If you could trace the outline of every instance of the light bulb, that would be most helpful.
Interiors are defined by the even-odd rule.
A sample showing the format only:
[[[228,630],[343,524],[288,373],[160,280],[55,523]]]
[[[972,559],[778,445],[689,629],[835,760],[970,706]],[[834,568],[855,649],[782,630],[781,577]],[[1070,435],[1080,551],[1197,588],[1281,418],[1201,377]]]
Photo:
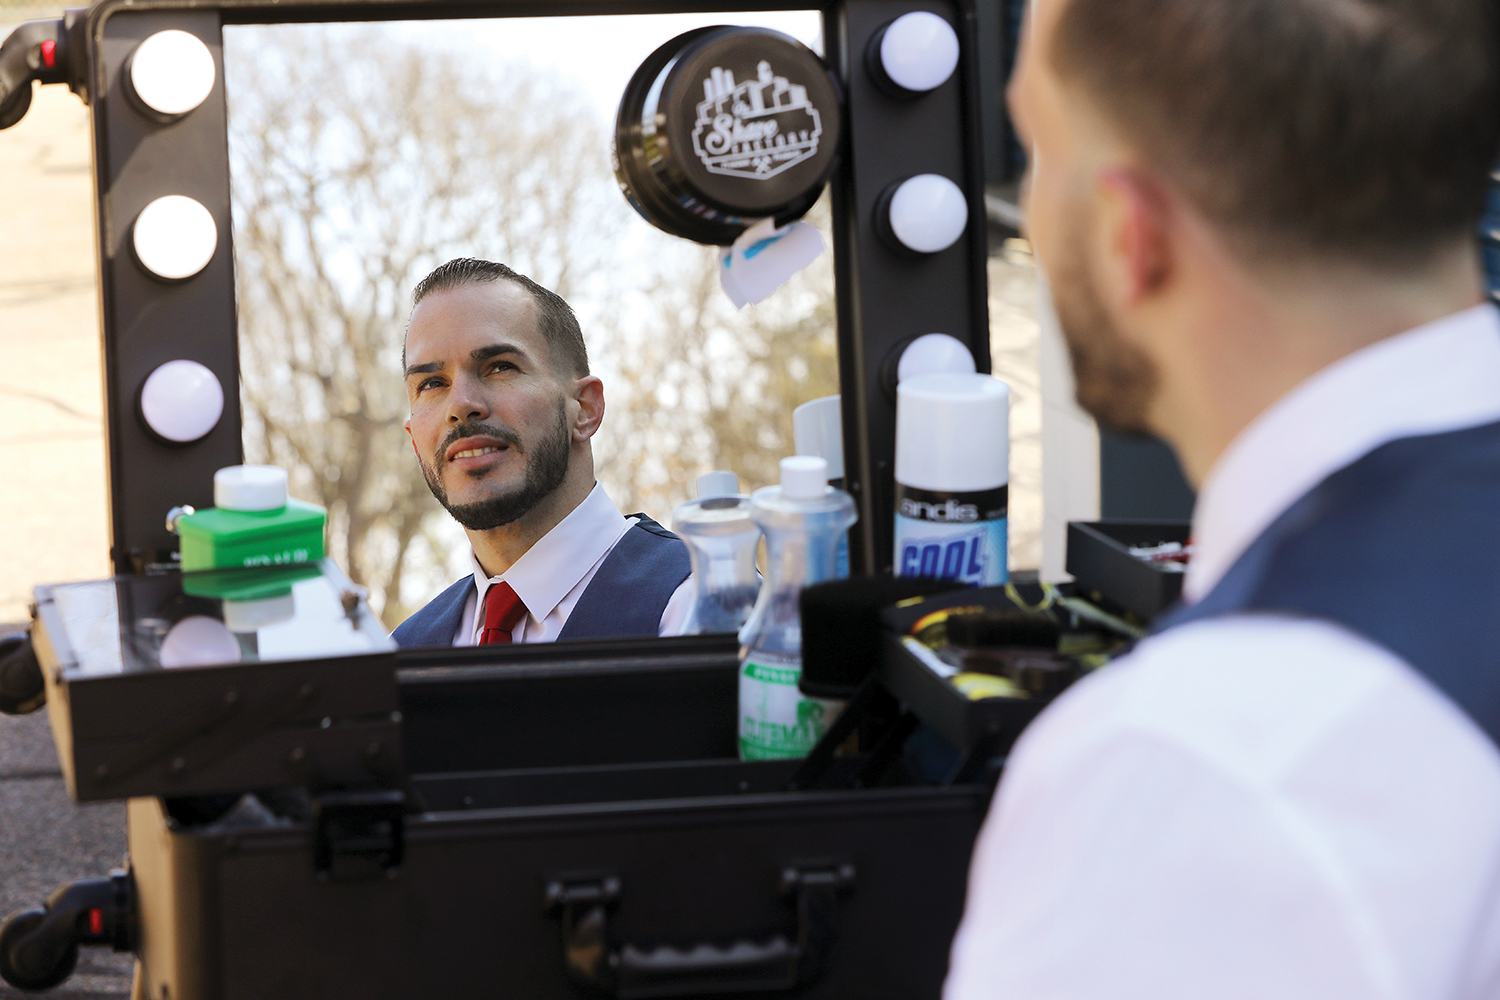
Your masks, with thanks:
[[[969,221],[969,207],[963,192],[952,180],[937,174],[920,174],[902,181],[893,191],[883,209],[891,235],[905,248],[923,254],[935,253],[948,248],[962,236]]]
[[[146,270],[163,279],[180,280],[191,277],[203,269],[213,257],[217,243],[217,227],[211,214],[198,202],[185,196],[169,195],[154,200],[141,211],[134,224],[132,240],[137,259]]]
[[[898,383],[914,375],[938,373],[972,373],[976,371],[975,360],[967,345],[951,335],[940,333],[929,333],[916,338],[904,350],[898,363],[897,372]]]
[[[164,439],[178,443],[195,441],[205,436],[215,427],[223,413],[224,397],[222,386],[213,372],[199,362],[179,358],[166,363],[154,370],[142,386],[140,398],[141,414],[150,429]]]
[[[906,92],[921,93],[933,90],[947,81],[957,67],[959,56],[959,40],[953,28],[939,15],[924,10],[901,15],[885,27],[879,43],[879,62],[889,81]]]
[[[140,101],[152,110],[164,116],[177,117],[194,110],[207,98],[216,80],[214,57],[202,40],[187,32],[173,29],[156,32],[141,43],[130,56],[128,77],[131,88]]]
[[[170,629],[163,640],[159,654],[159,663],[165,668],[218,665],[237,662],[242,658],[238,641],[223,621],[205,615],[193,615],[183,619]]]

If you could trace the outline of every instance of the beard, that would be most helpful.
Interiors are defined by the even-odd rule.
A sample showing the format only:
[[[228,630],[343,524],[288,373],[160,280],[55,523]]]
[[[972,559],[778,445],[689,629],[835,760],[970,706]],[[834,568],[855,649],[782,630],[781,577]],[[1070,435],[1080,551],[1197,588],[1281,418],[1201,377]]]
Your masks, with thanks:
[[[1147,417],[1159,383],[1157,367],[1147,355],[1126,340],[1108,314],[1080,248],[1086,245],[1081,223],[1058,244],[1066,250],[1050,271],[1052,299],[1069,355],[1075,382],[1075,398],[1080,407],[1106,429],[1133,436],[1152,434]]]
[[[471,422],[454,427],[438,447],[431,463],[418,459],[431,493],[458,523],[470,531],[487,531],[510,524],[527,514],[562,485],[569,469],[570,441],[565,400],[559,399],[556,422],[552,430],[543,434],[531,448],[523,449],[519,435],[508,427]],[[469,436],[488,436],[500,441],[527,458],[521,483],[501,493],[478,501],[455,504],[450,501],[438,471],[448,447],[455,441]],[[481,478],[488,470],[476,470],[469,475]]]

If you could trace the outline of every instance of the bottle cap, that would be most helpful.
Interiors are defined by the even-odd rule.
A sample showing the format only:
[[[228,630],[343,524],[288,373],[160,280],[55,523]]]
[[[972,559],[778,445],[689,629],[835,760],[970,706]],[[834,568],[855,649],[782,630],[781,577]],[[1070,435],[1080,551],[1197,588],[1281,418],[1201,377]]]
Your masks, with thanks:
[[[794,442],[797,454],[823,457],[828,463],[828,479],[843,479],[844,467],[840,396],[832,395],[812,400],[796,407],[793,412]]]
[[[934,373],[911,376],[898,384],[894,479],[903,485],[935,491],[974,492],[997,488],[1008,483],[1009,434],[1009,386],[988,374]]]
[[[288,479],[286,471],[277,467],[264,465],[244,465],[224,468],[214,474],[214,496],[216,508],[249,512],[274,510],[287,506],[288,497]]]
[[[699,476],[697,482],[697,491],[698,498],[706,498],[735,495],[739,493],[739,484],[737,475],[733,471],[717,470]]]
[[[828,463],[820,457],[799,455],[782,459],[780,463],[780,484],[783,498],[798,500],[822,499],[828,493],[827,478]]]

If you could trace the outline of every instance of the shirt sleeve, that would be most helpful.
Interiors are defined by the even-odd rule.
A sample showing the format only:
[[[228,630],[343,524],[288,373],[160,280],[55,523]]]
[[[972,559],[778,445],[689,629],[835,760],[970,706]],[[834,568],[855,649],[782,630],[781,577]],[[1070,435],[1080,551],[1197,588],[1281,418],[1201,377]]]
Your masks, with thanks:
[[[1146,739],[1127,738],[1105,743],[1042,777],[1018,767],[976,845],[965,917],[954,945],[945,1000],[989,998],[1075,998],[1079,1000],[1193,998],[1306,1000],[1389,995],[1364,979],[1361,950],[1345,918],[1345,908],[1272,806],[1255,793],[1172,748]]]
[[[944,1000],[1082,1000],[1415,998],[1471,996],[1449,989],[1478,914],[1496,907],[1483,885],[1497,866],[1496,753],[1464,719],[1400,662],[1356,638],[1319,623],[1227,621],[1183,627],[1142,643],[1131,656],[1080,683],[1042,715],[1017,743],[975,848],[965,913],[953,947]]]
[[[691,573],[674,591],[664,610],[659,623],[659,637],[681,636],[690,611],[693,594],[693,577]]]

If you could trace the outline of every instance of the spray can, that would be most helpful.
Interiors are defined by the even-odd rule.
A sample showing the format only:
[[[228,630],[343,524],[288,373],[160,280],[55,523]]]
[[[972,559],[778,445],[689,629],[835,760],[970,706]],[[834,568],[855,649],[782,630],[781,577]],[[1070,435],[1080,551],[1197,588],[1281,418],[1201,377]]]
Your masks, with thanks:
[[[1007,543],[1009,428],[1009,386],[987,374],[940,373],[911,376],[897,386],[895,566],[896,575],[941,577],[979,586],[1001,585],[1008,580]]]
[[[827,486],[827,462],[817,457],[799,456],[781,460],[781,485],[762,488],[752,495],[750,515],[765,535],[767,551],[766,577],[749,621],[740,632],[739,723],[740,753],[743,759],[767,759],[805,756],[827,729],[843,703],[806,697],[797,688],[801,673],[800,591],[807,585],[835,577],[838,540],[856,520],[853,501],[847,493]]]
[[[750,516],[751,497],[739,493],[738,481],[733,472],[712,472],[699,477],[699,497],[676,507],[672,527],[688,547],[693,576],[693,600],[682,634],[737,633],[749,618],[761,586],[754,562],[761,532]]]

